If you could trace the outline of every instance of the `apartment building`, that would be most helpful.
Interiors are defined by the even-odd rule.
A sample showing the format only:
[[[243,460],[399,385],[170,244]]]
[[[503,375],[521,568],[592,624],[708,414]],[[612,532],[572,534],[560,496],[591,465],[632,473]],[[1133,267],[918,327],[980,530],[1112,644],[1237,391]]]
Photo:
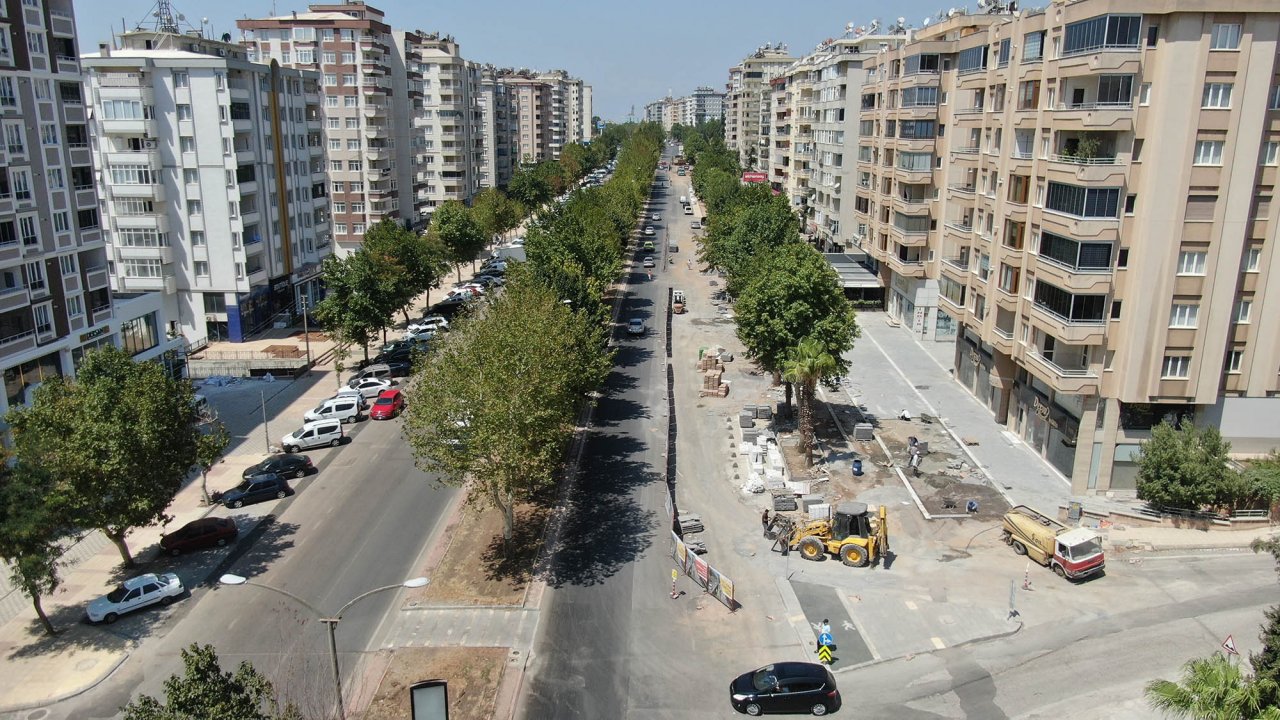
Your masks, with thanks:
[[[480,171],[479,184],[480,188],[505,187],[510,180],[513,167],[513,156],[512,141],[517,131],[512,124],[513,111],[511,93],[507,85],[499,81],[494,66],[484,66],[481,71],[480,86],[478,98],[483,126],[482,135],[484,139],[484,158]]]
[[[1280,159],[1280,13],[1273,2],[1243,0],[1215,13],[1191,0],[1136,0],[1121,7],[1103,0],[1058,1],[1041,11],[955,15],[919,32],[904,46],[877,54],[875,72],[862,88],[859,121],[868,132],[859,141],[856,219],[868,226],[862,246],[874,259],[888,292],[888,310],[919,338],[955,338],[954,375],[1006,425],[1071,481],[1073,493],[1133,492],[1136,476],[1134,452],[1160,420],[1187,418],[1217,426],[1239,454],[1263,453],[1280,443],[1273,419],[1280,410],[1280,310],[1272,274],[1280,265],[1280,204],[1273,202]]]
[[[394,87],[406,89],[404,100],[393,103],[395,168],[404,203],[402,213],[411,226],[420,229],[426,227],[435,208],[449,200],[469,202],[479,190],[482,170],[486,160],[483,111],[480,104],[481,66],[461,58],[459,45],[453,37],[419,31],[407,32],[393,30],[394,46],[391,79]]]
[[[497,81],[507,87],[511,111],[511,141],[516,163],[530,163],[558,159],[564,144],[588,142],[593,136],[590,87],[561,69],[542,73],[525,69],[516,70],[505,68],[494,71]]]
[[[710,121],[721,120],[724,115],[724,108],[725,94],[707,86],[699,86],[689,95],[682,98],[679,122],[685,125],[693,126]]]
[[[339,253],[348,253],[360,247],[365,230],[383,220],[410,217],[411,200],[401,198],[394,148],[394,103],[404,103],[405,85],[393,86],[391,78],[397,46],[381,11],[361,1],[310,5],[308,11],[273,17],[236,21],[250,61],[277,62],[284,67],[320,72],[328,171],[328,191],[332,215],[332,232]]]
[[[0,368],[5,382],[0,414],[31,401],[31,392],[49,377],[73,375],[86,351],[109,343],[126,349],[138,360],[175,361],[180,342],[165,335],[168,324],[158,294],[112,297],[106,231],[95,185],[89,126],[91,116],[85,104],[73,6],[70,0],[32,0],[0,4],[0,203]]]
[[[112,286],[117,293],[161,292],[171,332],[194,344],[217,338],[236,342],[269,325],[277,314],[295,310],[304,296],[313,302],[321,297],[320,261],[333,250],[329,231],[318,72],[292,70],[249,61],[240,45],[200,37],[199,31],[183,34],[173,31],[140,30],[117,35],[116,45],[85,56],[95,171],[98,175]]]
[[[785,44],[764,45],[730,70],[725,101],[725,141],[728,148],[738,153],[740,165],[745,169],[769,168],[770,136],[773,120],[769,111],[772,91],[768,81],[786,70],[797,58],[790,56]]]

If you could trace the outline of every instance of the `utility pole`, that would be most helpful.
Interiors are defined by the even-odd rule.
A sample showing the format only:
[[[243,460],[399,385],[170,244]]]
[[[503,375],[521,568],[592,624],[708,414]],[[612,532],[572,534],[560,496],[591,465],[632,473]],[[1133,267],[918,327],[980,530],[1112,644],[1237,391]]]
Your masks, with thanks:
[[[270,452],[271,447],[270,436],[268,425],[267,414],[265,404],[265,391],[260,390],[260,400],[261,410],[264,432],[264,438],[266,442],[266,451]]]
[[[305,294],[300,297],[300,303],[304,328],[304,339],[306,350],[306,354],[308,373],[310,372],[312,363],[309,337],[308,318],[309,302],[309,297]]]

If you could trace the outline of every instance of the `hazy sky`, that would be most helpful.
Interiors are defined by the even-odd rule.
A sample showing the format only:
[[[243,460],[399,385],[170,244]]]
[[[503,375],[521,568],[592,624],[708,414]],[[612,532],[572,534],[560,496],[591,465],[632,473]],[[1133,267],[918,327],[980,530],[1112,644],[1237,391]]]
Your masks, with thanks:
[[[894,2],[723,0],[584,1],[482,0],[442,3],[419,0],[380,0],[372,4],[386,13],[386,20],[393,28],[438,31],[456,36],[467,59],[507,66],[566,70],[594,87],[595,113],[609,120],[625,120],[633,105],[640,116],[644,104],[668,94],[683,95],[704,84],[723,90],[728,68],[766,42],[786,42],[793,55],[806,53],[823,39],[840,35],[848,21],[862,26],[877,17],[889,22],[901,15],[917,27],[924,17],[946,7],[931,0],[898,0]],[[195,25],[205,17],[216,36],[228,31],[238,38],[235,19],[306,10],[306,4],[287,0],[173,0],[176,9]],[[76,0],[75,9],[82,48],[91,52],[125,21],[131,27],[149,17],[154,0]]]

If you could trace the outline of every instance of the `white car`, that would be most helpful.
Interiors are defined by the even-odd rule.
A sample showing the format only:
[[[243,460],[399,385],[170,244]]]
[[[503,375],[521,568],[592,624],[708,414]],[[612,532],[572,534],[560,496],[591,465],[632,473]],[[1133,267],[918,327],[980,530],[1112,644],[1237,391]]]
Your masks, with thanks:
[[[430,328],[426,328],[411,326],[403,336],[403,340],[417,342],[425,342],[433,340],[436,336],[437,330]]]
[[[628,321],[627,332],[630,335],[637,336],[645,334],[646,329],[644,320],[640,318],[633,318]]]
[[[423,316],[419,321],[409,324],[407,330],[411,332],[424,329],[441,330],[447,330],[449,327],[449,321],[441,315]]]
[[[661,218],[660,214],[656,213],[655,213],[651,215],[651,217],[652,221],[657,222],[661,220]]]
[[[654,268],[655,266],[654,260],[651,256],[647,256],[643,258],[642,264],[644,268]]]
[[[643,231],[644,236],[655,236],[655,228],[652,226],[646,226]]]
[[[488,286],[495,287],[500,287],[505,285],[505,279],[502,277],[493,275],[483,274],[475,278],[476,281],[483,285],[487,284]]]
[[[376,397],[384,391],[393,387],[393,382],[389,379],[370,377],[361,380],[350,388],[358,391],[365,398],[372,398]]]
[[[113,623],[122,615],[152,604],[168,605],[186,592],[180,579],[176,574],[166,573],[164,574],[145,574],[127,580],[111,592],[90,602],[87,607],[86,614],[91,622]]]

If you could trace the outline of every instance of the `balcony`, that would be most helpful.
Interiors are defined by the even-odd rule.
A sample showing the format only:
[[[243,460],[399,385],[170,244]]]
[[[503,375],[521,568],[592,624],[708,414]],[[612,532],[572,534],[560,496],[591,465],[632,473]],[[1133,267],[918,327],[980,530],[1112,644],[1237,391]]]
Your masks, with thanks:
[[[971,184],[953,184],[947,186],[949,191],[956,194],[971,196],[975,195],[976,189],[975,185],[970,183]]]
[[[0,289],[0,312],[7,312],[19,309],[27,306],[31,303],[26,287],[17,287]]]
[[[1067,352],[1060,343],[1058,348],[1047,357],[1033,348],[1028,348],[1025,355],[1031,362],[1033,369],[1041,371],[1033,373],[1047,382],[1055,391],[1067,394],[1097,394],[1100,389],[1100,382],[1096,373],[1087,367],[1076,364],[1064,367],[1050,357],[1061,357]]]
[[[0,339],[0,357],[7,357],[36,348],[36,336],[34,330],[27,330],[14,333]]]
[[[1104,339],[1106,321],[1098,311],[1086,317],[1080,312],[1074,319],[1051,309],[1037,300],[1032,303],[1033,312],[1031,317],[1041,324],[1046,330],[1063,341],[1074,344],[1101,344]]]
[[[105,288],[110,284],[107,265],[97,266],[98,267],[85,268],[86,284],[86,290],[95,290]]]
[[[173,251],[171,247],[165,246],[115,246],[115,252],[117,263],[128,259],[149,260],[158,260],[164,264],[171,264],[173,260]]]

